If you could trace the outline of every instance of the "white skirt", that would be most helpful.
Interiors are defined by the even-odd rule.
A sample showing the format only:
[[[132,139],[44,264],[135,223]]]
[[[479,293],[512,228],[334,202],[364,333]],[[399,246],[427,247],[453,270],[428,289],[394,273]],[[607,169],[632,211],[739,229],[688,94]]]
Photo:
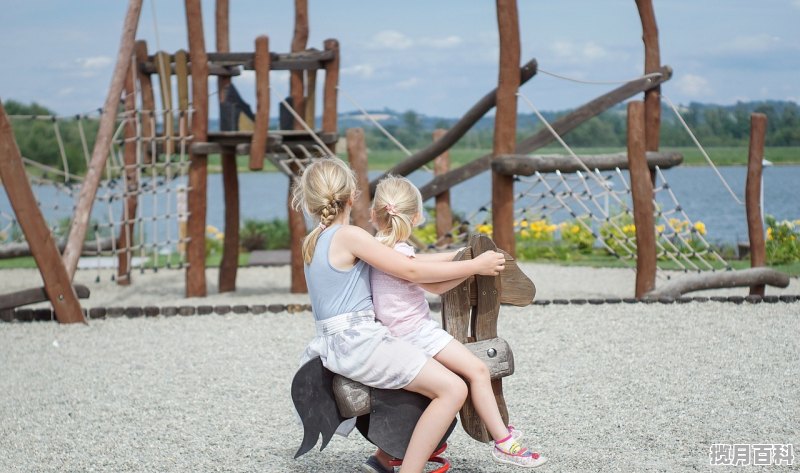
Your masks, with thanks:
[[[321,358],[322,364],[331,371],[368,386],[386,389],[400,389],[408,385],[416,376],[431,356],[417,346],[409,342],[392,336],[387,328],[374,319],[374,312],[370,310],[339,315],[316,322],[317,335],[309,344],[302,356],[301,365],[317,356]]]
[[[427,319],[421,323],[411,332],[397,338],[401,340],[406,341],[418,347],[425,352],[427,356],[432,357],[436,356],[443,348],[455,338],[440,327],[439,323],[431,319]]]

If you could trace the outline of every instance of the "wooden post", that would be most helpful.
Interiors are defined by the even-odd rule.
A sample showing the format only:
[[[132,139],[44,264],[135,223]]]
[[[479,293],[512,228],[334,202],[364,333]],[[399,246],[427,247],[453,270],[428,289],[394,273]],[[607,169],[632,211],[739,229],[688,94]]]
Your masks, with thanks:
[[[648,292],[655,288],[656,258],[653,194],[653,187],[648,166],[646,160],[644,124],[644,103],[640,101],[630,101],[627,108],[627,134],[628,160],[636,236],[637,254],[637,265],[635,297],[640,299]]]
[[[308,4],[308,0],[295,0],[295,15],[294,32],[291,47],[291,52],[299,52],[306,50],[309,33],[309,25]],[[299,116],[303,117],[305,112],[304,97],[304,77],[303,70],[292,70],[290,76],[290,94],[292,98],[292,106]],[[300,130],[304,129],[302,125],[299,121],[295,120],[293,129]]]
[[[370,218],[370,201],[369,194],[363,191],[369,187],[369,181],[367,173],[368,169],[368,158],[365,141],[365,134],[363,128],[349,128],[346,133],[347,150],[350,166],[356,176],[358,189],[361,191],[353,205],[351,216],[353,224],[373,233],[372,227],[369,222]]]
[[[255,39],[254,67],[256,76],[256,112],[254,129],[251,140],[249,169],[254,170],[262,170],[267,144],[269,127],[270,87],[270,65],[269,38],[264,34]]]
[[[125,189],[123,221],[120,230],[117,247],[118,255],[118,268],[116,281],[118,285],[129,285],[131,281],[130,263],[132,256],[131,248],[135,227],[135,218],[138,199],[137,191],[138,187],[136,128],[136,119],[135,110],[136,102],[134,80],[136,73],[134,68],[136,61],[132,56],[131,68],[126,76],[125,87],[125,109],[126,113],[125,140],[123,156],[124,166],[123,172]]]
[[[450,192],[447,190],[436,196],[435,203],[437,241],[441,240],[446,235],[451,232],[453,225],[452,212],[450,202]],[[449,151],[445,151],[434,159],[434,175],[437,176],[448,172],[450,167]],[[441,139],[447,131],[443,129],[436,129],[433,133],[433,141]]]
[[[500,44],[500,55],[494,135],[493,156],[513,153],[516,147],[517,95],[520,82],[520,45],[518,13],[516,0],[496,0],[497,15]],[[514,195],[513,189],[514,185],[513,177],[492,172],[492,200],[493,238],[497,246],[514,257],[516,252],[513,223]]]
[[[304,113],[305,121],[312,130],[316,130],[316,121],[315,117],[316,101],[316,88],[317,70],[315,69],[305,71],[307,76],[305,106],[305,115]]]
[[[159,86],[162,104],[163,114],[163,150],[168,156],[174,154],[174,143],[173,139],[174,133],[174,122],[173,101],[171,85],[172,68],[170,55],[164,51],[158,51],[154,59],[159,80]]]
[[[751,267],[760,267],[766,265],[766,253],[763,223],[761,208],[763,160],[764,152],[765,138],[767,126],[767,116],[762,113],[752,113],[751,118],[751,128],[748,159],[748,167],[745,190],[746,210],[750,248]],[[763,296],[765,292],[765,285],[751,285],[749,294]]]
[[[62,323],[84,322],[84,317],[75,291],[70,282],[71,278],[59,254],[56,244],[40,210],[30,186],[12,130],[3,106],[0,100],[0,179],[30,248],[44,283],[46,294],[52,305],[58,321]]]
[[[154,94],[151,79],[151,75],[142,71],[139,65],[148,61],[148,49],[145,40],[136,41],[134,48],[136,60],[136,71],[141,93],[141,104],[142,108],[141,117],[141,129],[144,163],[151,164],[153,157],[151,140],[155,135],[155,114],[154,116],[155,105]]]
[[[661,66],[658,30],[652,0],[636,0],[643,31],[642,37],[645,49],[645,64],[644,73],[648,74],[658,72]],[[647,90],[644,95],[645,109],[645,129],[646,151],[658,151],[660,138],[661,104],[660,85]]]
[[[174,54],[175,71],[178,95],[178,114],[179,126],[178,124],[179,147],[185,143],[185,138],[189,133],[188,129],[189,89],[188,78],[189,74],[188,69],[188,58],[185,50],[179,50]],[[173,145],[172,149],[176,149]]]
[[[104,106],[89,166],[81,188],[63,257],[67,272],[70,278],[74,276],[82,249],[92,208],[104,166],[110,152],[111,142],[113,136],[119,103],[133,50],[133,46],[142,5],[142,0],[130,0],[122,30],[121,40],[116,63],[108,93]]]
[[[204,297],[207,293],[205,269],[205,240],[207,197],[207,156],[190,152],[188,204],[189,219],[187,231],[189,240],[187,246],[186,297]],[[208,64],[203,32],[202,14],[200,0],[185,0],[189,52],[191,64],[192,88],[192,103],[193,113],[191,123],[193,142],[206,142],[208,138]]]
[[[224,213],[225,223],[223,249],[218,279],[218,289],[220,293],[235,291],[239,257],[240,203],[238,174],[235,147],[223,147],[221,151],[222,176],[225,208]],[[230,52],[229,33],[229,0],[216,0],[216,43],[218,52]],[[228,76],[218,76],[218,96],[220,104],[225,101],[228,89],[232,79]]]
[[[325,78],[323,96],[322,129],[323,133],[337,133],[337,95],[340,55],[339,42],[335,39],[329,39],[324,42],[324,50],[333,52],[334,58],[325,64]],[[335,155],[335,144],[329,145],[331,153]]]

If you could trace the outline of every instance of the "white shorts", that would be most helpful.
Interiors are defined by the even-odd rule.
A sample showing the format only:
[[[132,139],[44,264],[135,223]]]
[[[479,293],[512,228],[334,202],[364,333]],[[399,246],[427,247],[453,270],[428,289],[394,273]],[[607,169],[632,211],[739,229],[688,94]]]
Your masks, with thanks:
[[[309,344],[302,356],[301,365],[317,356],[321,358],[322,364],[331,371],[368,386],[387,389],[401,389],[410,383],[417,375],[429,358],[423,350],[412,344],[392,336],[387,328],[375,320],[373,310],[343,314],[331,318],[316,322],[317,335]]]
[[[401,340],[407,341],[423,350],[427,356],[432,357],[436,356],[443,348],[455,338],[444,330],[441,327],[435,320],[427,319],[416,327],[412,332],[398,337]]]

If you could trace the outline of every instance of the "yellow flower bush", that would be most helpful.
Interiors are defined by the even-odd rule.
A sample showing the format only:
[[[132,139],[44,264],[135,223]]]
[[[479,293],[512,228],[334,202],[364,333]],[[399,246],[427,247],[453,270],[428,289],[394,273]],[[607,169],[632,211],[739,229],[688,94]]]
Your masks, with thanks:
[[[767,224],[766,237],[766,256],[768,264],[782,264],[800,261],[800,231],[798,228],[799,220],[793,221],[785,220],[778,222],[773,216],[767,215],[765,219]]]
[[[219,230],[219,229],[212,225],[207,225],[206,230],[206,238],[205,251],[206,257],[216,253],[221,253],[223,247],[224,233]]]

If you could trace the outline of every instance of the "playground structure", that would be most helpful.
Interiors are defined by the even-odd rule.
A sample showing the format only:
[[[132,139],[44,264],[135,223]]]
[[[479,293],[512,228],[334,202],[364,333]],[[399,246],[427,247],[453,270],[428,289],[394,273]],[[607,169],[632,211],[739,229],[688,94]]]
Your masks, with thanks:
[[[117,282],[130,283],[134,227],[143,223],[135,218],[145,170],[152,172],[151,190],[157,177],[171,173],[186,177],[186,209],[174,217],[185,216],[186,234],[166,238],[186,247],[185,258],[178,265],[186,270],[186,297],[205,297],[206,184],[209,153],[221,155],[225,206],[225,235],[219,281],[220,291],[234,291],[239,249],[239,195],[235,156],[248,154],[250,170],[262,169],[265,157],[291,178],[310,160],[329,156],[337,139],[337,100],[339,49],[337,40],[326,40],[322,50],[306,49],[308,34],[308,9],[306,0],[295,1],[295,32],[290,53],[278,54],[269,51],[269,37],[257,37],[253,52],[229,52],[228,1],[216,1],[216,52],[206,52],[199,0],[185,0],[189,50],[149,55],[146,43],[134,41],[143,0],[130,0],[117,61],[87,172],[82,182],[63,256],[34,210],[35,198],[25,190],[24,168],[15,164],[20,155],[8,144],[13,142],[10,126],[3,126],[3,180],[22,228],[45,281],[45,291],[60,322],[84,321],[71,281],[75,273],[110,152],[116,143],[123,147],[120,170],[126,191],[123,224],[113,241],[119,260]],[[519,86],[538,73],[535,59],[520,67],[519,25],[515,0],[497,0],[500,59],[498,87],[484,97],[437,141],[388,170],[404,176],[435,159],[461,138],[478,119],[496,106],[494,151],[456,169],[442,173],[421,188],[423,198],[440,197],[453,186],[489,169],[492,173],[491,215],[496,245],[514,256],[515,182],[527,175],[554,176],[565,183],[564,174],[571,173],[595,181],[602,170],[629,169],[636,237],[626,252],[637,260],[636,298],[659,296],[655,286],[657,241],[654,231],[653,185],[662,169],[679,163],[681,157],[658,151],[662,84],[671,78],[671,68],[661,65],[654,11],[650,0],[636,0],[642,23],[645,52],[645,74],[591,101],[518,143],[515,138]],[[754,117],[746,195],[753,270],[707,274],[683,285],[677,293],[703,288],[752,285],[751,294],[763,294],[763,284],[785,285],[789,279],[764,267],[764,245],[759,203],[760,170],[765,125],[762,118]],[[629,103],[628,152],[623,156],[541,157],[528,155],[604,111],[643,92],[645,101]],[[256,102],[252,130],[208,131],[208,78],[216,75],[223,122],[234,91],[230,80],[244,68],[256,71]],[[290,101],[281,102],[293,119],[289,129],[269,130],[269,70],[290,70]],[[292,292],[305,292],[298,244],[306,229],[303,216],[288,208],[292,247]],[[351,163],[366,183],[365,150],[358,150],[356,133],[352,134]],[[324,70],[321,130],[314,130],[317,72]],[[353,210],[354,223],[364,225],[369,196],[366,191]],[[152,77],[156,75],[162,106],[157,109]],[[120,128],[115,132],[121,98],[124,106]],[[548,193],[563,201],[552,187]],[[26,303],[36,301],[28,293]],[[178,91],[172,92],[173,76]],[[377,179],[368,184],[373,190]]]

